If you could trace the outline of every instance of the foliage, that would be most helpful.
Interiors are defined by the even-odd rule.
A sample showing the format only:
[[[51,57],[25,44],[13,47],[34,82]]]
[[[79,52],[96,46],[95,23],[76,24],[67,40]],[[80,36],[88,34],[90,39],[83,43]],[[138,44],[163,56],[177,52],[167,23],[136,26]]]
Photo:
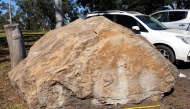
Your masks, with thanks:
[[[0,19],[0,29],[3,29],[5,27],[2,27],[10,22],[6,19],[9,19],[9,13],[7,12],[3,14],[0,16],[1,21]]]
[[[9,16],[9,14],[7,13],[3,13],[3,10],[6,10],[8,6],[8,4],[4,2],[3,1],[0,5],[0,20],[1,18],[0,23],[0,29],[1,29],[4,27],[2,26],[8,23],[8,20],[7,20]]]
[[[91,12],[91,11],[108,10],[122,10],[135,11],[140,12],[145,14],[149,14],[156,11],[164,9],[164,5],[168,4],[171,5],[174,0],[111,0],[113,1],[107,0],[94,0],[88,1],[90,0],[78,0],[77,3],[80,6],[84,8],[84,9],[83,13],[85,14]]]
[[[5,3],[3,0],[2,3],[0,5],[0,15],[3,13],[2,9],[3,10],[7,9],[8,5],[8,3]]]
[[[164,5],[166,4],[170,4],[174,1],[172,0],[122,0],[122,4],[124,4],[128,5],[128,9],[127,10],[135,11],[140,12],[145,14],[149,14],[154,12],[160,10],[164,9]]]
[[[54,27],[55,23],[54,18],[55,20],[54,13],[54,1],[52,0],[45,1],[39,0],[18,0],[16,2],[19,7],[17,12],[16,15],[15,19],[12,20],[14,20],[20,23],[20,24],[23,28],[24,29],[33,30],[40,29],[42,30],[51,28],[49,29],[51,29]]]
[[[10,18],[8,10],[9,10],[9,4],[4,2],[3,0],[0,4],[0,20],[1,18],[0,23],[0,29],[1,29],[5,28],[3,26],[9,23],[9,20]],[[15,10],[15,8],[12,4],[11,7],[12,12],[14,12]],[[1,1],[2,0],[0,0],[0,1]],[[7,11],[6,12],[6,10],[7,10]],[[12,14],[13,14],[14,13],[12,13]]]
[[[190,8],[190,0],[139,0],[89,0],[62,0],[63,6],[64,20],[64,24],[70,23],[81,16],[81,14],[86,14],[93,11],[108,10],[124,10],[135,11],[140,12],[145,14],[149,14],[156,11],[164,9],[164,5],[169,4],[173,4],[171,3],[175,1],[178,3],[182,3],[180,2],[184,1],[185,5],[186,8]],[[19,23],[22,29],[29,30],[47,30],[54,29],[56,21],[55,16],[55,1],[53,0],[11,0],[15,2],[18,7],[17,11],[13,5],[12,6],[12,19],[13,23]],[[6,3],[2,1],[1,3],[0,1],[0,29],[3,29],[3,25],[9,23],[8,3]]]
[[[122,0],[90,0],[92,1],[86,0],[78,0],[77,3],[77,4],[83,8],[84,8],[84,12],[83,13],[85,14],[91,11],[95,11],[106,10],[116,10],[120,9],[121,1]]]
[[[19,23],[22,29],[33,30],[47,30],[54,29],[55,25],[55,4],[54,0],[13,0],[16,4],[18,7],[19,8],[15,11],[14,12],[14,7],[12,6],[13,11],[12,12],[13,14],[12,19],[13,23]],[[65,15],[64,18],[65,25],[66,24],[78,18],[78,9],[75,4],[74,1],[70,0],[63,0],[63,11]],[[9,15],[7,11],[7,14],[4,14],[3,18],[0,18],[4,20],[1,20],[0,23],[0,29],[3,29],[3,25],[7,24],[9,20]],[[1,2],[0,7],[0,9],[3,8],[3,10],[8,10],[8,4],[4,5]],[[1,7],[2,4],[4,7]]]
[[[176,0],[178,6],[180,9],[180,4],[183,3],[184,3],[184,5],[186,9],[190,9],[190,0]]]

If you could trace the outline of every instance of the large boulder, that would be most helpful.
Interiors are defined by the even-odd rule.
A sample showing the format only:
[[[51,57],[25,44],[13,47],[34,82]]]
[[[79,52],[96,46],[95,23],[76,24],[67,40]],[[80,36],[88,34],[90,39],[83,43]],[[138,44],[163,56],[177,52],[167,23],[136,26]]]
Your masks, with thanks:
[[[113,22],[103,17],[94,17],[86,20],[79,19],[63,27],[50,31],[32,46],[26,59],[23,60],[19,65],[9,72],[10,82],[19,93],[22,98],[27,102],[28,107],[32,109],[47,108],[63,108],[69,105],[68,103],[75,102],[81,102],[85,100],[89,101],[92,105],[115,104],[139,103],[147,99],[158,100],[162,97],[164,93],[170,91],[175,82],[175,74],[177,74],[177,69],[156,50],[155,47],[143,40],[138,36],[134,34],[131,30]]]

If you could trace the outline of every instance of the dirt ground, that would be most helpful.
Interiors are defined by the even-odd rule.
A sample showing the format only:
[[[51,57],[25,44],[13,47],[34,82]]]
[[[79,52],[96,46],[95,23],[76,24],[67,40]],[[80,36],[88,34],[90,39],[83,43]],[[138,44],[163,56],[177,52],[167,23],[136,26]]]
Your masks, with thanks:
[[[126,109],[130,107],[138,107],[136,108],[133,109],[141,108],[142,109],[142,106],[148,106],[143,108],[144,109],[150,108],[152,107],[154,109],[190,109],[190,81],[189,79],[181,78],[176,78],[176,82],[175,86],[172,90],[171,92],[165,94],[164,98],[161,100],[157,102],[145,101],[139,104],[132,104],[112,106],[112,105],[107,106],[93,107],[86,103],[85,102],[82,104],[77,101],[71,101],[71,102],[67,107],[67,109],[121,109],[125,108]],[[0,40],[0,109],[27,109],[26,102],[25,102],[19,97],[18,93],[17,93],[9,82],[8,73],[11,70],[10,65],[10,61],[8,47],[6,41]],[[29,48],[33,43],[30,43],[30,44]]]

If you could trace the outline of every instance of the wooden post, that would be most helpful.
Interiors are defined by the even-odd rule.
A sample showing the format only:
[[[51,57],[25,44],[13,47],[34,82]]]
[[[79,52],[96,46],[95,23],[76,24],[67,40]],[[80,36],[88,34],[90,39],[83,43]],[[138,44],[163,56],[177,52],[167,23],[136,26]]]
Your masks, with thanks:
[[[26,57],[26,53],[24,43],[24,38],[22,34],[20,29],[19,24],[7,24],[9,25],[4,25],[4,27],[8,43],[9,47],[10,56],[11,62],[11,69],[12,69],[16,66]]]

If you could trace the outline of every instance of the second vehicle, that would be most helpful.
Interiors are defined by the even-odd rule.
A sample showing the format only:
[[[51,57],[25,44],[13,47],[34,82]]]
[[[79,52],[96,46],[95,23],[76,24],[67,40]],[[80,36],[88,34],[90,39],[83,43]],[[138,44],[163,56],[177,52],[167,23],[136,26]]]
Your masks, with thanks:
[[[181,30],[169,29],[157,20],[147,15],[142,14],[137,12],[127,11],[129,12],[123,11],[119,11],[115,10],[113,11],[98,11],[90,13],[87,16],[87,18],[97,16],[104,16],[113,21],[126,27],[131,29],[137,33],[143,36],[150,42],[168,59],[173,63],[177,61],[190,62],[190,32],[188,31]]]
[[[165,25],[166,27],[175,29],[179,29],[183,30],[190,31],[190,10],[188,9],[177,9],[173,10],[164,10],[156,12],[150,15],[152,17],[153,17]]]

